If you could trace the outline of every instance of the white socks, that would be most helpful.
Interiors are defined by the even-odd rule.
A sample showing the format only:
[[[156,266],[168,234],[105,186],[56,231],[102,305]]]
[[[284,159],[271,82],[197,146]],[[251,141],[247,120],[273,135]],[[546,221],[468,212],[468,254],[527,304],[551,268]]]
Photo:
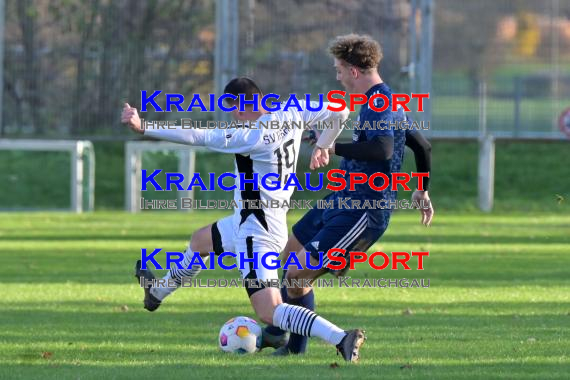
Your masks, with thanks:
[[[150,293],[155,297],[162,300],[173,292],[179,287],[181,286],[183,276],[186,280],[195,278],[202,270],[199,265],[194,265],[191,269],[186,269],[192,261],[194,253],[189,247],[184,253],[184,258],[181,265],[184,269],[179,269],[176,265],[162,278],[165,279],[164,285],[154,286],[150,289]],[[168,287],[168,280],[174,280],[176,287]],[[208,262],[209,256],[206,256],[201,258],[204,263]]]
[[[171,276],[171,271],[170,271],[162,278],[167,281],[165,282],[163,286],[162,284],[155,286],[150,287],[150,292],[153,296],[162,301],[165,297],[169,295],[177,289],[180,285],[178,282],[175,287],[168,287],[168,280],[173,278]]]
[[[345,331],[341,329],[327,320],[319,316],[310,310],[300,306],[283,303],[276,307],[273,317],[273,325],[278,327],[284,330],[289,331],[302,336],[316,336],[334,345],[338,345],[346,335]]]

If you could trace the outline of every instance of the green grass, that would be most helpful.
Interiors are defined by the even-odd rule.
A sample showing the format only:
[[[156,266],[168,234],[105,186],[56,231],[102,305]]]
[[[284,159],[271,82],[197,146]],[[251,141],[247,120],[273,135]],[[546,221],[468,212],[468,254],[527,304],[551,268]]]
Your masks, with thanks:
[[[369,335],[359,366],[341,363],[334,349],[315,339],[310,342],[310,352],[304,357],[273,358],[266,352],[249,356],[236,356],[219,353],[216,340],[220,326],[233,315],[253,316],[244,289],[180,289],[153,315],[142,309],[142,292],[132,275],[133,263],[141,247],[182,250],[192,230],[225,214],[215,212],[125,214],[118,212],[99,212],[82,215],[51,213],[0,213],[0,274],[3,295],[0,310],[0,379],[43,379],[272,378],[291,379],[297,378],[476,379],[564,379],[570,372],[570,255],[570,216],[550,213],[438,213],[432,228],[420,227],[417,214],[397,213],[383,240],[372,248],[387,251],[430,250],[424,271],[386,271],[379,273],[361,266],[349,275],[358,278],[369,277],[430,279],[430,289],[393,288],[379,289],[316,289],[318,312],[344,328],[364,327]],[[203,273],[202,278],[235,278],[238,271]],[[291,214],[290,222],[296,221],[300,214]],[[336,361],[340,368],[329,367]]]

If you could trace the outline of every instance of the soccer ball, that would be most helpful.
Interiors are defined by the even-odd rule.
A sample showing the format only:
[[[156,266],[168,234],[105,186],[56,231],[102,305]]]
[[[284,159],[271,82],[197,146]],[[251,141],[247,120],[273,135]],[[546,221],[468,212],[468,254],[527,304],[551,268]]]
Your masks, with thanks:
[[[261,344],[262,334],[262,330],[255,320],[244,316],[240,316],[231,319],[224,324],[221,329],[219,335],[219,347],[222,351],[227,352],[243,354],[248,353],[254,353],[258,351]]]

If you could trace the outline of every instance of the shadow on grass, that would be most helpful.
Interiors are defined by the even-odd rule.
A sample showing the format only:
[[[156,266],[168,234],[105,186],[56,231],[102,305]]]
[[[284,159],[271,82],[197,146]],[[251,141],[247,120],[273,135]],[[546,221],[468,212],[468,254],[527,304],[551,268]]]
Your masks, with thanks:
[[[523,244],[533,246],[538,245],[561,244],[570,244],[570,235],[549,236],[545,236],[536,231],[534,237],[531,230],[523,236],[501,235],[492,234],[490,237],[483,234],[472,234],[450,235],[452,234],[438,235],[434,234],[418,237],[412,234],[400,234],[387,232],[385,236],[378,243],[404,242],[408,242],[416,244],[423,244],[428,243],[441,245],[452,244],[470,244],[474,245],[483,244],[498,244],[502,245],[515,244]],[[10,234],[6,236],[2,236],[2,241],[63,241],[67,243],[75,241],[89,241],[93,240],[102,241],[144,241],[153,240],[174,242],[180,240],[185,241],[191,239],[191,234],[179,233],[159,233],[153,234],[130,231],[124,235],[120,235],[111,232],[107,233],[94,233],[82,235],[76,234],[61,234],[30,236],[30,234],[18,233]]]
[[[357,269],[348,271],[345,276],[360,280],[359,286],[363,286],[363,279],[376,280],[384,279],[379,285],[387,285],[388,280],[404,279],[423,281],[425,286],[429,280],[430,289],[435,290],[448,287],[475,288],[505,287],[515,289],[522,286],[533,286],[552,287],[569,286],[568,267],[565,262],[569,263],[567,253],[551,254],[548,261],[538,256],[522,255],[489,254],[485,256],[474,255],[455,255],[447,253],[424,260],[424,270],[388,270],[376,271],[364,264],[357,265]],[[63,284],[67,283],[121,285],[139,284],[134,276],[134,263],[141,257],[135,253],[127,255],[122,248],[114,254],[95,250],[88,254],[75,254],[64,252],[59,253],[58,265],[54,266],[55,257],[45,257],[42,252],[34,252],[27,256],[21,257],[16,250],[8,259],[3,259],[3,266],[0,270],[1,282],[5,284]],[[203,270],[199,278],[202,283],[215,279],[240,280],[240,275],[237,269],[227,270]],[[391,291],[400,291],[404,287],[379,287],[377,281],[374,287],[361,287],[373,292]],[[323,279],[332,280],[335,290],[339,288],[339,281],[330,275],[325,275]],[[163,276],[167,272],[152,269],[158,277]],[[422,288],[407,287],[409,291]],[[164,260],[159,259],[160,264],[164,267]],[[553,267],[551,261],[560,263]],[[227,265],[234,264],[228,259]],[[342,289],[346,289],[344,282]]]
[[[82,337],[91,337],[94,341],[106,336],[127,334],[129,339],[148,339],[149,335],[159,338],[170,329],[174,334],[179,330],[200,330],[202,325],[222,325],[230,317],[243,313],[254,316],[244,291],[242,299],[231,298],[227,300],[214,301],[203,298],[189,302],[179,302],[163,305],[158,312],[149,313],[142,308],[142,301],[128,303],[100,301],[22,302],[6,302],[0,320],[3,330],[0,336],[4,339],[16,338],[15,331],[22,331],[21,337],[25,339],[52,336],[58,333],[72,331]],[[351,326],[381,326],[388,329],[395,325],[421,328],[426,330],[455,328],[465,331],[482,329],[489,330],[497,329],[497,334],[501,334],[500,328],[517,327],[548,331],[570,332],[570,302],[457,302],[435,303],[411,301],[396,302],[344,301],[325,300],[316,310],[332,321],[349,322]],[[26,335],[31,328],[41,328],[40,332]],[[107,330],[111,325],[115,331]],[[403,311],[410,310],[409,315]]]
[[[385,378],[390,379],[439,379],[443,380],[472,379],[541,379],[546,380],[567,379],[570,368],[569,363],[528,362],[513,362],[507,359],[476,363],[470,363],[468,358],[456,364],[416,364],[403,360],[386,364],[372,363],[364,357],[358,365],[345,364],[332,354],[327,358],[313,359],[311,363],[296,357],[284,359],[267,356],[263,358],[258,355],[251,355],[256,358],[241,356],[229,356],[216,352],[215,357],[219,360],[210,360],[208,364],[193,362],[196,360],[181,352],[167,358],[172,364],[158,364],[153,361],[166,359],[156,351],[154,357],[145,355],[144,363],[140,357],[132,363],[126,364],[107,363],[104,359],[95,365],[91,359],[87,364],[78,359],[72,363],[59,364],[55,358],[51,361],[45,360],[40,364],[27,364],[23,365],[5,364],[0,369],[0,377],[14,379],[40,378],[45,379],[152,379],[175,378],[212,379],[241,379],[255,377],[266,379],[320,378],[367,379]],[[130,361],[128,356],[122,360]]]
[[[305,378],[309,372],[323,378],[388,378],[487,379],[491,378],[518,379],[557,379],[567,376],[570,366],[562,356],[570,338],[570,302],[455,302],[372,302],[364,300],[327,300],[317,308],[324,316],[342,326],[362,326],[368,330],[369,339],[363,353],[363,362],[356,366],[342,364],[331,347],[313,343],[307,357],[274,358],[267,355],[235,356],[220,354],[216,346],[218,328],[230,317],[236,315],[253,315],[244,291],[242,299],[215,300],[204,298],[164,305],[155,314],[144,311],[139,300],[128,304],[128,312],[121,308],[123,303],[95,300],[50,302],[13,300],[4,303],[0,319],[0,352],[4,352],[0,368],[0,378],[84,379],[117,378],[236,378],[243,379],[245,375],[269,379]],[[537,340],[533,347],[544,346],[526,353],[524,344],[530,336]],[[401,315],[404,308],[412,308],[413,315]],[[330,368],[332,362],[341,363],[339,368]],[[41,357],[43,352],[49,352],[48,358]]]
[[[167,233],[153,234],[130,231],[124,235],[119,235],[116,233],[100,233],[80,235],[78,234],[71,234],[63,235],[59,234],[31,236],[28,234],[11,234],[7,236],[2,236],[2,241],[60,241],[64,242],[83,241],[135,241],[162,240],[171,242],[179,240],[189,240],[192,234],[176,233]]]

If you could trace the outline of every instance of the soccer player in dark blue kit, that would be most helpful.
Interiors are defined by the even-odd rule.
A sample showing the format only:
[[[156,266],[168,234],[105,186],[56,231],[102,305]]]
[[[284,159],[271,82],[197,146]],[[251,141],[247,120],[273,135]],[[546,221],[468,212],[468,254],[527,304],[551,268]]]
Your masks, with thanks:
[[[350,198],[354,200],[396,200],[397,191],[391,191],[389,186],[385,191],[375,191],[367,183],[355,185],[355,190],[346,189],[329,194],[325,199],[334,201],[335,206],[331,209],[312,209],[298,222],[293,226],[293,231],[284,250],[283,261],[287,259],[289,252],[298,252],[299,261],[304,264],[307,254],[311,254],[311,262],[317,265],[322,254],[323,270],[299,269],[293,264],[285,274],[285,279],[315,279],[330,271],[325,266],[331,261],[322,253],[334,248],[350,251],[366,251],[382,236],[390,221],[391,209],[349,209],[339,207],[339,198]],[[348,184],[349,173],[365,173],[368,177],[380,171],[390,177],[391,173],[400,172],[406,144],[413,150],[418,172],[429,172],[431,168],[431,146],[419,132],[396,128],[354,129],[352,143],[336,143],[332,149],[315,149],[313,159],[327,164],[329,152],[343,157],[340,168],[346,171],[345,178]],[[380,45],[368,36],[352,34],[338,37],[330,44],[330,52],[333,56],[338,80],[350,93],[365,94],[368,99],[375,94],[383,94],[391,100],[392,91],[382,80],[378,73],[378,68],[382,55]],[[406,116],[401,109],[392,113],[389,106],[385,112],[375,112],[367,104],[362,106],[359,115],[360,126],[367,121],[371,126],[406,120]],[[314,310],[314,296],[312,288],[283,288],[282,295],[287,302]],[[423,224],[430,225],[434,213],[428,193],[429,179],[423,178],[424,191],[415,191],[411,198],[416,201],[422,201],[430,207],[420,209]],[[292,333],[288,344],[275,351],[276,355],[298,354],[306,351],[307,338]],[[264,332],[273,335],[280,335],[282,330],[270,325]],[[377,98],[376,107],[380,108],[384,105],[382,98]],[[338,276],[345,271],[338,271],[333,273]]]

